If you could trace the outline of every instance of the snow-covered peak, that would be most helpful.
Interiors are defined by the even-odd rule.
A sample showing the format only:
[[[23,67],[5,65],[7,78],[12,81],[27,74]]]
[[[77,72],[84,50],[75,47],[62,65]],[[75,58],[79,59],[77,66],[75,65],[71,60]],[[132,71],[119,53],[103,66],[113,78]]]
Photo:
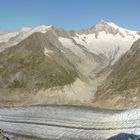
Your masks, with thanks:
[[[96,25],[103,24],[107,24],[108,22],[102,19],[100,21],[96,23]]]
[[[126,36],[130,35],[131,36],[135,37],[139,35],[138,34],[137,31],[134,31],[124,28],[121,27],[112,22],[111,22],[106,23],[110,26],[111,26],[115,29],[117,29],[123,34]]]
[[[50,25],[48,26],[44,25],[40,25],[42,26],[39,26],[33,29],[33,32],[37,32],[46,33],[47,31],[48,30],[52,28],[54,26]]]
[[[83,32],[79,33],[77,32],[75,36],[73,38],[76,42],[76,43],[81,45],[85,47],[91,52],[98,55],[103,55],[108,58],[108,59],[112,64],[116,62],[120,57],[122,55],[127,51],[129,50],[134,41],[135,41],[140,38],[140,35],[138,35],[137,31],[133,31],[120,27],[114,23],[112,22],[107,22],[103,20],[102,20],[99,22],[94,26],[87,31],[89,32]]]
[[[103,24],[114,27],[115,28],[119,28],[119,27],[116,23],[108,21],[102,20],[101,20],[94,26],[99,25],[105,25]]]
[[[17,36],[17,41],[15,39],[14,45],[17,43],[18,43],[32,34],[36,32],[46,33],[47,31],[48,30],[52,28],[53,26],[52,25],[48,26],[44,25],[42,25],[35,28],[25,27],[24,27],[19,30],[20,31],[13,32],[9,32],[2,34],[1,32],[0,37],[0,43],[4,42],[5,44],[7,42],[12,38]]]
[[[116,29],[121,29],[125,30],[130,31],[130,30],[123,28],[116,24],[117,23],[112,22],[108,21],[110,22],[104,20],[100,20],[96,25],[91,28],[97,27],[95,28],[101,27],[101,26],[105,28],[110,28],[108,27]]]
[[[45,25],[42,25],[38,26],[34,28],[28,27],[24,27],[19,30],[19,32],[33,32],[31,33],[37,32],[46,33],[47,30],[53,27],[52,25],[47,26]]]
[[[24,27],[20,29],[19,32],[28,32],[32,30],[32,28],[30,27]]]
[[[96,23],[96,24],[91,27],[91,29],[97,28],[104,27],[107,25],[107,22],[103,20],[100,20],[100,21]]]
[[[115,29],[118,29],[128,31],[132,32],[136,32],[138,31],[134,31],[124,28],[123,28],[116,24],[112,22],[107,22],[107,24]]]
[[[123,28],[112,22],[108,22],[104,20],[99,21],[96,25],[95,25],[91,27],[89,31],[91,32],[89,33],[94,33],[97,39],[98,37],[101,32],[105,32],[107,34],[112,34],[114,36],[119,35],[124,38],[128,38],[130,37],[134,38],[138,38],[139,36],[137,32],[138,31],[134,31]]]
[[[101,20],[101,21],[97,23],[97,24],[90,28],[90,33],[94,33],[96,36],[97,39],[98,37],[98,36],[101,32],[105,32],[106,34],[110,34],[115,35],[120,34],[121,36],[125,36],[124,35],[120,33],[118,28],[115,28],[112,26],[107,22],[103,20]]]
[[[27,27],[22,28],[19,30],[15,32],[10,32],[0,33],[0,52],[4,51],[6,48],[13,46],[19,43],[23,40],[25,39],[36,32],[45,33],[49,30],[52,29],[53,26],[51,25],[49,26],[43,25],[33,28]],[[1,43],[4,43],[4,45],[1,45]]]
[[[1,34],[0,37],[0,43],[4,42],[8,42],[10,39],[10,38],[14,37],[18,35],[18,32],[9,32],[7,33]]]
[[[107,22],[108,25],[113,27],[114,28],[120,28],[118,25],[112,22]]]

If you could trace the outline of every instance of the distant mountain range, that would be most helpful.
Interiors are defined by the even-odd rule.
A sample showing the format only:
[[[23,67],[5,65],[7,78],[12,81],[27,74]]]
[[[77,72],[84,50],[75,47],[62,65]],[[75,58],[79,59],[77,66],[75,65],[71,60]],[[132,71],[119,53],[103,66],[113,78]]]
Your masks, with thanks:
[[[16,32],[1,32],[0,37],[0,105],[21,105],[44,104],[71,104],[86,105],[111,108],[125,108],[131,106],[139,105],[140,79],[139,67],[140,65],[139,61],[140,57],[139,51],[140,45],[140,35],[138,31],[133,31],[119,27],[119,26],[111,22],[107,22],[102,20],[95,25],[88,29],[83,29],[79,31],[68,31],[51,26],[42,25],[35,28],[30,28],[26,27]]]

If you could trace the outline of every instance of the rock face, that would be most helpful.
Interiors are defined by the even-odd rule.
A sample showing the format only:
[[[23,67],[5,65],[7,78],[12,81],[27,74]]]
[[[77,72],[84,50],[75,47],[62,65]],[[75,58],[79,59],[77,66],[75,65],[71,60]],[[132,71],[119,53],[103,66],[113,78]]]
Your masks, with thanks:
[[[107,140],[139,140],[139,136],[134,134],[126,133],[120,133],[120,134],[113,136]]]
[[[98,102],[98,104],[102,104],[103,105],[102,101],[104,101],[104,104],[108,106],[108,105],[114,107],[126,107],[131,106],[129,107],[135,106],[140,104],[139,100],[140,96],[139,94],[140,92],[140,70],[139,72],[140,66],[140,39],[133,44],[131,48],[126,54],[122,56],[118,62],[114,65],[113,64],[111,72],[105,80],[103,85],[99,87],[99,88],[96,95],[97,99],[95,102]]]
[[[2,91],[1,92],[5,89],[6,90],[10,90],[6,92],[10,92],[12,89],[14,93],[15,91],[15,95],[9,95],[9,100],[17,96],[17,100],[18,102],[18,97],[21,96],[21,103],[22,101],[22,97],[27,95],[24,94],[22,95],[25,91],[28,92],[35,93],[33,92],[42,89],[46,89],[56,87],[62,87],[62,86],[70,84],[75,81],[76,78],[78,78],[78,74],[73,65],[67,59],[61,51],[55,47],[48,34],[46,37],[46,35],[39,33],[35,33],[21,42],[17,45],[9,48],[4,51],[0,54],[0,87]],[[17,95],[16,96],[16,91],[18,92]],[[1,101],[4,102],[3,98]],[[21,95],[19,92],[22,92]],[[8,104],[8,100],[7,98],[7,102]],[[29,93],[28,98],[30,95]]]
[[[0,140],[9,140],[9,138],[3,135],[3,132],[0,128]]]
[[[49,103],[52,104],[72,104],[93,105],[100,100],[100,94],[103,95],[101,91],[107,91],[103,90],[99,90],[103,87],[102,83],[106,78],[112,77],[117,74],[125,76],[123,73],[118,73],[124,68],[119,66],[120,62],[123,63],[121,56],[130,50],[131,46],[140,36],[137,31],[132,31],[122,28],[111,22],[101,21],[94,26],[88,29],[84,29],[79,31],[66,31],[62,29],[59,29],[53,26],[48,26],[42,25],[35,28],[24,28],[16,32],[10,32],[0,33],[0,105],[20,105],[43,104]],[[132,77],[135,81],[137,77],[130,73],[134,72],[129,69],[128,75]],[[115,81],[109,80],[105,83],[117,83],[116,79],[120,80],[119,77],[114,77]],[[139,83],[133,81],[128,84],[132,86],[137,86]],[[106,89],[110,89],[111,85],[107,84]],[[121,97],[116,96],[115,100]],[[128,63],[133,60],[128,59]],[[121,87],[125,83],[121,82]],[[138,93],[140,89],[136,89]],[[112,98],[115,96],[111,94]]]
[[[37,33],[32,35],[17,45],[8,49],[1,53],[0,58],[1,71],[0,72],[0,87],[3,88],[34,88],[49,88],[55,86],[62,86],[66,84],[69,84],[74,81],[77,76],[77,74],[73,66],[57,48],[50,42],[48,37],[43,35],[44,34]]]

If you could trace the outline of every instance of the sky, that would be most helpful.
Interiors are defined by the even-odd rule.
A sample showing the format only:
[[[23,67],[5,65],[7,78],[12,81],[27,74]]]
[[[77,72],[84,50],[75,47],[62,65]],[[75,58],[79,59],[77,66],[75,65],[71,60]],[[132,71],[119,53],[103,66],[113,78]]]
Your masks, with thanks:
[[[140,0],[0,0],[0,31],[13,30],[17,30],[23,27],[35,27],[43,24],[48,25],[53,25],[57,27],[63,28],[69,30],[73,30],[71,29],[78,30],[84,28],[88,28],[94,25],[102,19],[111,22],[113,22],[122,27],[123,27],[134,30],[140,31]]]

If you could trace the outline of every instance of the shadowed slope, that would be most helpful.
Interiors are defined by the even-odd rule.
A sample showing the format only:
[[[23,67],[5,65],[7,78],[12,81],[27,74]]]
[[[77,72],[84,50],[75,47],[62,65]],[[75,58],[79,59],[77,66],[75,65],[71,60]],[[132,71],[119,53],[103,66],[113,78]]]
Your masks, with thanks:
[[[139,100],[140,96],[139,92],[140,92],[140,49],[140,39],[133,44],[131,49],[123,56],[120,59],[112,68],[112,70],[109,76],[105,79],[104,83],[101,87],[100,86],[96,95],[96,103],[99,104],[103,105],[102,101],[107,106],[118,107],[116,108],[122,107],[135,106],[140,104]]]

